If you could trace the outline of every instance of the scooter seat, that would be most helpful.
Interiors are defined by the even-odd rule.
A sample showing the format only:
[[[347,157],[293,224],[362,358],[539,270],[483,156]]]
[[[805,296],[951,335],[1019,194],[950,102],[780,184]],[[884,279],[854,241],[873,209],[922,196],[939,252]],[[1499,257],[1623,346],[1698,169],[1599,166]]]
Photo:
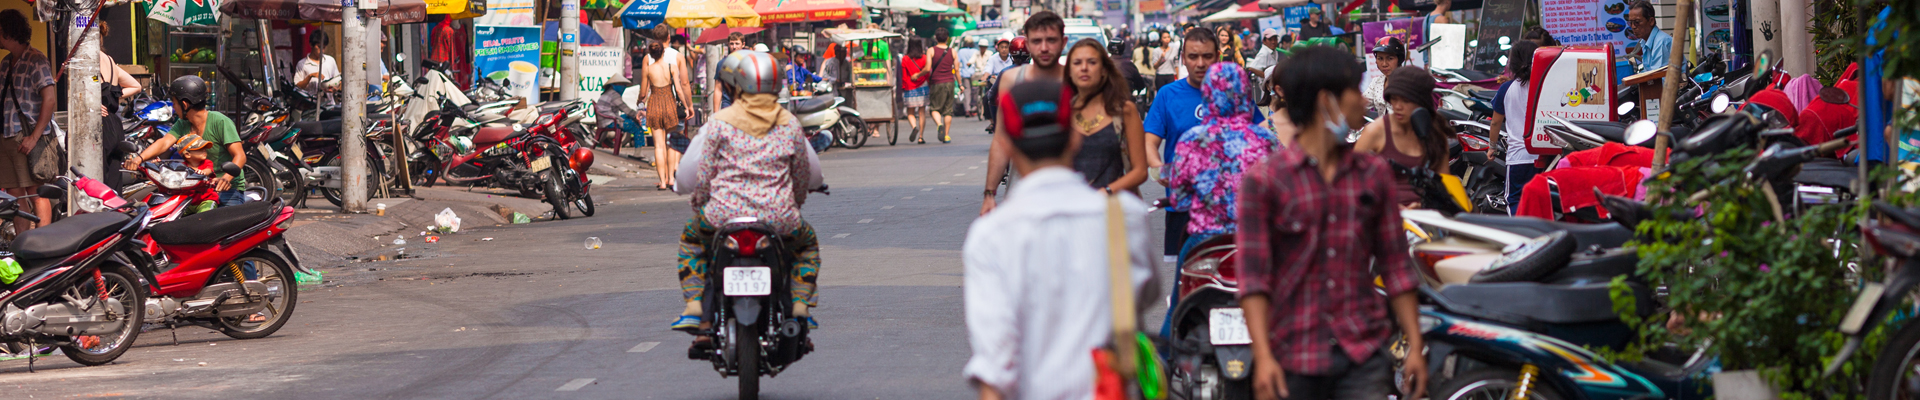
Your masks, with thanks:
[[[1583,129],[1593,133],[1611,142],[1619,143],[1626,144],[1625,131],[1626,125],[1618,122],[1596,121],[1570,121],[1575,125]]]
[[[1484,226],[1529,237],[1543,236],[1554,231],[1567,231],[1576,241],[1576,251],[1597,246],[1608,249],[1620,247],[1634,238],[1633,230],[1617,223],[1583,224],[1552,221],[1539,218],[1481,214],[1462,213],[1455,216],[1456,220],[1476,225]]]
[[[1534,322],[1553,324],[1568,324],[1612,321],[1618,319],[1618,315],[1614,313],[1608,283],[1557,285],[1527,282],[1504,282],[1481,284],[1449,285],[1441,289],[1441,294],[1458,308],[1451,311],[1471,313],[1475,311],[1524,317]]]
[[[508,140],[526,135],[526,131],[519,131],[509,127],[495,126],[485,126],[478,129],[473,138],[473,142],[476,148],[482,148],[494,145]]]
[[[1470,97],[1481,99],[1487,101],[1493,101],[1498,92],[1497,90],[1477,89],[1469,90]]]
[[[44,266],[58,261],[77,252],[84,246],[93,244],[111,235],[131,219],[128,215],[116,212],[97,212],[70,217],[53,224],[20,233],[13,243],[14,254],[26,266]]]
[[[808,114],[825,110],[833,106],[835,99],[833,96],[815,96],[803,100],[791,101],[795,106],[793,113],[797,114]]]
[[[292,125],[300,130],[300,136],[333,138],[337,137],[341,129],[341,120],[337,119],[328,119],[326,120],[297,122]]]
[[[276,216],[278,209],[273,201],[255,201],[236,206],[222,207],[184,217],[174,221],[157,224],[151,227],[152,238],[156,243],[173,245],[200,244],[211,244],[261,224]]]
[[[568,100],[566,101],[551,101],[542,103],[537,106],[538,112],[540,115],[549,114],[556,111],[561,110],[574,103],[574,101]]]
[[[1847,165],[1838,159],[1820,158],[1803,163],[1799,172],[1794,178],[1795,183],[1815,186],[1819,186],[1844,190],[1850,189],[1859,176],[1857,168]]]

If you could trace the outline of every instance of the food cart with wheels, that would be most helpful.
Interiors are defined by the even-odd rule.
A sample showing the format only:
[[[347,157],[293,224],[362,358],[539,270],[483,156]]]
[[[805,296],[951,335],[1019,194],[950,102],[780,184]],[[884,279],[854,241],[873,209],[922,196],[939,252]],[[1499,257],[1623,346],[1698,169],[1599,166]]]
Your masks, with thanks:
[[[884,42],[891,38],[902,37],[896,33],[875,29],[829,29],[822,32],[832,41],[845,47],[863,49],[852,53],[853,105],[865,122],[874,127],[885,127],[888,145],[896,145],[899,134],[896,122],[903,116],[895,99],[898,94],[894,86],[896,72],[891,55],[867,50],[874,41]],[[890,43],[886,48],[892,48]]]

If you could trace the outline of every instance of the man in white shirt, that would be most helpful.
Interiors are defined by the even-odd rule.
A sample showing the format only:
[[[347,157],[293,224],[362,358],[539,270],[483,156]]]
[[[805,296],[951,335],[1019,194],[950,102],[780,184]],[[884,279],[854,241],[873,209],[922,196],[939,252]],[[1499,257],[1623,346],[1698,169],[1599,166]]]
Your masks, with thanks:
[[[296,67],[293,81],[296,86],[323,99],[321,103],[322,109],[330,105],[329,96],[323,96],[321,92],[338,90],[338,83],[328,84],[327,80],[337,77],[341,74],[338,64],[334,58],[324,53],[329,42],[327,35],[322,31],[316,31],[309,36],[310,50],[307,57],[302,59]]]
[[[1112,299],[1109,292],[1108,195],[1093,189],[1069,166],[1081,139],[1063,126],[1067,117],[1055,111],[1068,109],[1060,103],[1061,81],[1040,78],[1013,86],[1000,110],[1006,118],[1005,134],[993,135],[999,146],[1011,149],[1013,165],[1024,176],[1014,186],[1005,202],[973,223],[963,248],[966,321],[973,355],[963,371],[982,399],[1093,399],[1095,385],[1092,351],[1107,345],[1112,337]],[[1119,200],[1124,214],[1132,279],[1136,291],[1155,290],[1144,202],[1131,194],[1122,193]],[[1136,313],[1157,298],[1155,293],[1137,293],[1133,307]]]
[[[1248,67],[1256,70],[1265,71],[1277,64],[1279,60],[1279,54],[1276,50],[1280,43],[1280,34],[1278,30],[1274,29],[1266,29],[1262,35],[1263,39],[1255,59],[1249,62]]]

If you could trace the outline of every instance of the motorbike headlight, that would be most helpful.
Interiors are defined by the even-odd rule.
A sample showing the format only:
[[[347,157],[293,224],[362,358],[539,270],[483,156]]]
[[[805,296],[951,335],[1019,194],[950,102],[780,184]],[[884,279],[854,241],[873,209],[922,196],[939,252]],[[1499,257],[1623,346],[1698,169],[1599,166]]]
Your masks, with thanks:
[[[104,205],[102,200],[89,196],[81,196],[76,202],[79,209],[86,213],[102,212],[106,207]]]
[[[165,171],[159,171],[156,177],[156,183],[163,187],[170,189],[184,189],[198,184],[200,180],[188,178],[187,171],[167,170]]]

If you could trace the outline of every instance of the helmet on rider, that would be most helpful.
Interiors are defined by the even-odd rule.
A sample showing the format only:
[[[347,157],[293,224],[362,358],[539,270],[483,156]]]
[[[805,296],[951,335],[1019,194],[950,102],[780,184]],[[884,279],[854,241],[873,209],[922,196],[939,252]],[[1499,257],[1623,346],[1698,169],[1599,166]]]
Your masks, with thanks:
[[[781,87],[780,70],[771,55],[764,52],[743,50],[728,54],[720,63],[718,80],[746,94],[778,94]]]
[[[1012,38],[1011,44],[1010,53],[1017,56],[1027,56],[1028,52],[1026,44],[1026,38],[1023,36],[1019,37]]]
[[[194,75],[185,75],[173,80],[169,86],[168,92],[177,102],[182,103],[187,108],[203,108],[208,104],[209,92],[207,84],[202,78]]]

